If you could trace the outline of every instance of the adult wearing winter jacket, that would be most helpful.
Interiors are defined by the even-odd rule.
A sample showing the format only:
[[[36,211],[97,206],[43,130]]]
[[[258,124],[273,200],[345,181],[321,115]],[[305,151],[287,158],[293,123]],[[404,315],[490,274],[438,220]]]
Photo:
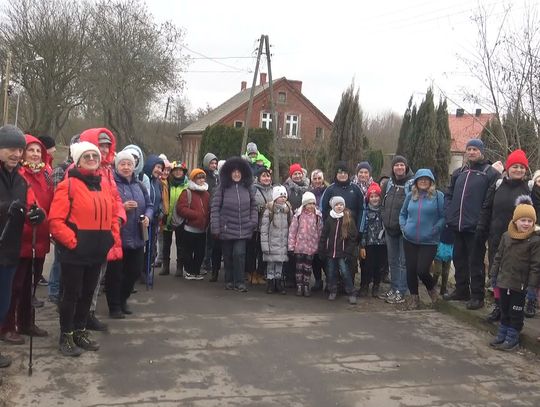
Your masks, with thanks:
[[[111,131],[105,128],[92,128],[82,132],[79,138],[80,141],[86,141],[92,143],[99,149],[101,156],[100,166],[96,174],[101,176],[103,182],[108,184],[115,200],[117,213],[123,224],[126,220],[126,215],[123,204],[118,192],[114,178],[114,173],[113,166],[116,150],[116,140]],[[89,317],[87,321],[87,328],[92,330],[103,331],[107,330],[107,325],[98,320],[95,314],[101,281],[105,274],[107,266],[106,260],[102,265],[92,300]],[[119,235],[119,230],[113,232],[118,234],[114,236],[114,244],[107,255],[107,261],[116,261],[122,259],[122,251],[121,240]]]
[[[406,196],[410,192],[412,182],[414,175],[408,166],[406,158],[402,156],[396,155],[392,161],[392,172],[390,177],[386,181],[381,183],[382,197],[382,215],[385,232],[389,268],[391,279],[391,289],[387,292],[382,294],[379,298],[391,303],[400,303],[404,302],[404,297],[407,291],[407,278],[403,245],[403,238],[400,227],[399,220],[400,212]]]
[[[33,225],[27,220],[24,225],[19,263],[13,282],[12,288],[10,309],[4,321],[2,329],[4,341],[14,344],[23,344],[24,340],[20,333],[41,337],[47,336],[47,331],[39,328],[32,321],[32,281],[36,286],[41,276],[46,255],[50,248],[49,228],[46,218],[40,225]],[[49,210],[53,195],[53,191],[50,179],[50,169],[48,156],[45,146],[36,138],[30,135],[25,135],[26,145],[21,165],[19,170],[36,197],[36,205],[42,210],[43,218]],[[33,244],[34,230],[35,228],[35,241]]]
[[[302,203],[302,197],[304,193],[308,191],[309,187],[309,180],[305,176],[302,168],[300,164],[294,162],[289,168],[289,178],[285,181],[283,185],[286,189],[288,194],[288,200],[294,212],[300,207]]]
[[[225,280],[227,289],[236,289],[240,291],[246,291],[244,280],[246,241],[250,239],[257,226],[258,216],[254,193],[251,187],[253,179],[249,165],[246,161],[239,157],[234,157],[227,160],[223,165],[220,171],[220,185],[216,190],[211,205],[211,228],[213,236],[222,240],[222,247],[225,266]]]
[[[418,277],[423,282],[433,302],[438,301],[438,295],[435,287],[436,283],[430,273],[431,265],[436,254],[440,236],[445,224],[444,209],[444,194],[436,189],[435,179],[430,169],[419,169],[416,173],[410,194],[406,196],[400,214],[400,225],[404,238],[403,242],[406,262],[407,282],[410,295],[409,309],[415,309],[419,307],[418,284]]]
[[[19,171],[20,162],[26,147],[26,141],[21,130],[11,125],[6,125],[0,128],[0,255],[0,327],[3,323],[5,316],[8,311],[11,301],[12,282],[19,262],[22,243],[23,229],[29,207],[37,201],[28,183]],[[11,358],[0,353],[0,368],[8,367],[11,363]]]
[[[182,243],[183,246],[182,253],[184,257],[184,263],[186,270],[186,279],[202,280],[204,278],[201,274],[201,266],[203,261],[206,244],[206,233],[210,218],[210,195],[208,192],[208,185],[206,182],[206,174],[202,169],[198,168],[191,171],[187,189],[182,192],[178,200],[176,208],[179,215],[185,219]]]
[[[486,194],[490,186],[494,184],[501,175],[484,157],[484,146],[482,141],[478,139],[471,139],[467,144],[464,158],[466,162],[464,166],[454,171],[451,177],[450,185],[445,196],[445,208],[446,220],[450,228],[454,230],[455,236],[453,255],[455,270],[456,287],[455,291],[444,296],[444,300],[456,300],[467,301],[472,300],[468,307],[472,309],[483,307],[483,302],[485,279],[483,267],[481,271],[475,270],[474,262],[476,258],[484,258],[485,248],[475,242],[475,233]]]
[[[203,263],[203,268],[209,271],[211,271],[210,282],[216,282],[217,280],[221,262],[221,249],[220,242],[213,239],[210,228],[207,229],[205,257]],[[218,159],[216,155],[209,152],[203,158],[203,169],[206,175],[206,182],[208,185],[208,191],[210,195],[210,200],[212,199],[213,193],[219,182],[219,176],[217,168],[218,164]],[[214,254],[216,258],[214,261]],[[214,251],[214,246],[215,248],[215,254]]]
[[[133,172],[135,178],[143,183],[144,186],[149,192],[150,188],[150,180],[147,174],[143,171],[145,163],[144,154],[142,150],[139,146],[132,144],[128,144],[130,145],[125,146],[122,151],[126,151],[130,153],[134,158],[135,162],[135,166]]]
[[[526,177],[528,169],[528,160],[524,151],[518,149],[512,152],[507,158],[505,165],[506,175],[497,181],[488,188],[479,217],[478,224],[476,230],[476,245],[484,247],[488,242],[488,257],[489,265],[492,265],[498,247],[502,236],[508,229],[508,225],[512,218],[516,203],[516,199],[522,195],[530,195],[530,189]],[[488,317],[488,320],[493,321],[500,319],[499,294],[496,290],[495,295],[495,307]],[[484,268],[484,257],[476,259],[474,272],[482,275]],[[484,298],[482,290],[478,299],[483,300]]]
[[[316,204],[318,208],[320,208],[321,200],[324,193],[328,185],[324,178],[324,174],[322,170],[316,169],[311,172],[310,181],[311,179],[310,186],[308,191],[313,193],[316,199]],[[320,258],[318,254],[316,253],[313,258],[313,275],[315,279],[315,282],[312,288],[312,291],[317,291],[322,290],[323,287],[322,272],[324,268],[324,262]]]
[[[102,176],[100,169],[101,153],[97,146],[88,142],[80,142],[71,146],[71,154],[76,165],[68,171],[67,178],[58,185],[51,206],[49,217],[50,232],[59,247],[62,272],[61,279],[63,293],[59,306],[61,336],[59,349],[64,356],[79,356],[83,350],[98,350],[99,345],[91,339],[86,328],[93,294],[99,279],[100,269],[107,259],[107,255],[115,242],[115,236],[119,236],[120,221],[117,204],[111,183]],[[96,216],[88,216],[89,212]]]
[[[123,259],[109,262],[106,274],[106,293],[110,318],[123,318],[125,314],[131,314],[127,301],[131,294],[135,283],[143,270],[144,264],[144,248],[146,243],[142,228],[147,228],[150,220],[153,216],[153,207],[146,189],[134,172],[136,161],[129,150],[122,150],[115,158],[115,181],[127,215],[126,223],[122,225],[121,232]]]
[[[359,186],[364,196],[366,196],[368,189],[374,181],[371,175],[372,173],[372,168],[369,162],[363,161],[357,164],[356,170],[356,174],[352,180],[352,182]]]

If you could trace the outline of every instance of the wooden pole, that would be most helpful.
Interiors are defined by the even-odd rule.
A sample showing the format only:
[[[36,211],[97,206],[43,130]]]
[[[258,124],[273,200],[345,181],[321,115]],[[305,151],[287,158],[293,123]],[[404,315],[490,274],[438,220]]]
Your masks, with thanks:
[[[250,95],[246,117],[244,123],[244,132],[242,141],[242,145],[240,153],[240,156],[246,152],[247,141],[250,121],[252,113],[253,108],[253,104],[254,94],[259,68],[260,60],[262,52],[263,45],[265,40],[265,35],[261,35],[261,37],[259,41],[259,45],[256,64],[253,79],[252,86],[250,91]]]
[[[8,53],[6,64],[4,82],[4,94],[3,117],[3,125],[9,124],[8,123],[8,114],[9,108],[8,104],[9,102],[8,93],[8,89],[10,80],[11,62],[12,55],[10,50]]]
[[[271,54],[270,49],[269,36],[265,34],[265,50],[267,58],[267,64],[269,85],[270,101],[270,107],[272,120],[273,142],[274,151],[273,158],[273,177],[275,182],[281,183],[279,163],[279,159],[280,151],[279,146],[278,123],[278,118],[276,115],[274,100],[273,85],[272,73],[271,64]]]

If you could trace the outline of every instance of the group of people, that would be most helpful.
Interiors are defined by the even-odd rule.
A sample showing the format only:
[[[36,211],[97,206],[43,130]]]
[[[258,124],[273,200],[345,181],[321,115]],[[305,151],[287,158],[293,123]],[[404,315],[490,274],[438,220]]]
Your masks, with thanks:
[[[47,136],[37,139],[8,124],[0,129],[0,321],[2,340],[15,344],[25,343],[22,335],[45,336],[49,333],[35,325],[33,308],[42,305],[35,297],[36,284],[41,278],[45,257],[54,241],[54,260],[49,276],[49,299],[58,305],[60,330],[59,351],[66,356],[79,356],[82,352],[100,349],[88,330],[106,330],[106,325],[97,318],[95,312],[101,280],[104,284],[110,318],[119,319],[133,313],[128,302],[138,278],[151,285],[155,266],[162,277],[171,274],[171,248],[174,235],[178,259],[173,274],[188,280],[202,280],[207,270],[211,273],[209,282],[217,282],[223,259],[225,289],[247,292],[246,282],[266,284],[266,292],[286,294],[291,287],[299,297],[324,288],[332,302],[342,290],[353,305],[359,297],[370,295],[414,310],[420,306],[418,280],[422,281],[433,303],[443,294],[445,300],[467,301],[469,310],[484,307],[486,276],[484,259],[487,245],[490,283],[494,290],[495,306],[487,319],[500,322],[499,333],[491,345],[508,351],[517,347],[525,316],[535,316],[540,275],[540,237],[535,226],[540,206],[540,170],[530,178],[527,158],[523,150],[512,151],[504,164],[486,161],[482,142],[474,138],[467,143],[463,166],[453,172],[449,187],[438,190],[434,173],[425,167],[413,173],[404,157],[397,155],[392,159],[390,176],[374,182],[370,163],[362,161],[353,172],[345,162],[337,162],[331,183],[325,181],[323,171],[316,169],[309,173],[298,163],[293,163],[283,184],[272,178],[271,162],[250,142],[245,155],[219,161],[214,153],[204,155],[201,168],[190,169],[181,161],[170,162],[165,155],[145,157],[140,147],[131,144],[117,152],[115,136],[106,128],[91,128],[72,138],[66,161],[52,169],[53,140]],[[451,260],[455,266],[456,290],[446,293]],[[381,283],[387,276],[389,270],[390,290],[381,292]],[[10,366],[10,358],[0,354],[0,367]],[[360,286],[358,292],[354,284],[356,271],[360,270]],[[440,291],[435,287],[441,276]]]

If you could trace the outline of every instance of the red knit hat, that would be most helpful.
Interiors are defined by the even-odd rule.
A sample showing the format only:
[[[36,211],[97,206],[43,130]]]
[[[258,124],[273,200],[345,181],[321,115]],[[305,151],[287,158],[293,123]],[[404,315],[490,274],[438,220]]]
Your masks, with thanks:
[[[380,198],[382,194],[382,191],[380,187],[377,183],[373,182],[368,188],[366,195],[366,200],[369,200],[369,197],[373,194],[377,194]]]
[[[298,171],[303,172],[301,165],[297,163],[293,163],[289,168],[289,175],[292,177],[293,174]]]
[[[512,165],[516,164],[520,164],[524,166],[528,169],[529,165],[529,164],[528,160],[524,151],[520,149],[518,149],[511,152],[507,158],[505,166],[505,170],[509,171],[508,170]]]

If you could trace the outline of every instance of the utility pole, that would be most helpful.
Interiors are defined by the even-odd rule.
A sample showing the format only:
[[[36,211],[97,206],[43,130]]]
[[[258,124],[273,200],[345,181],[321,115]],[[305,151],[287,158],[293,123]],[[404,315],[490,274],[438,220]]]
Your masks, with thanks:
[[[10,78],[11,65],[11,61],[12,55],[10,50],[8,53],[5,70],[4,85],[4,93],[3,116],[3,125],[4,125],[8,124],[8,112],[9,108],[8,103],[9,103],[8,94],[8,90]]]
[[[271,58],[269,36],[262,34],[259,40],[259,45],[255,69],[253,79],[245,122],[241,150],[240,155],[244,154],[246,150],[249,126],[253,108],[254,93],[257,81],[259,70],[261,56],[263,52],[263,46],[265,47],[264,51],[267,58],[267,66],[269,83],[270,101],[270,105],[272,124],[274,150],[273,163],[273,169],[274,179],[280,181],[279,166],[279,150],[278,127],[278,119],[276,115],[273,97],[273,84],[271,66]]]

